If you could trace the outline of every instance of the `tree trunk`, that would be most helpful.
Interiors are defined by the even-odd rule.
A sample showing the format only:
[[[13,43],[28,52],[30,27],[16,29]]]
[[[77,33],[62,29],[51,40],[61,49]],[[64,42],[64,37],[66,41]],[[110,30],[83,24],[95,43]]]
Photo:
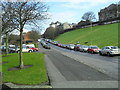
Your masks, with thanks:
[[[5,54],[7,57],[8,51],[8,34],[6,34],[6,50]]]
[[[20,66],[18,66],[22,69],[24,66],[23,62],[22,49],[22,34],[23,30],[21,28],[20,33],[20,50],[19,54]]]

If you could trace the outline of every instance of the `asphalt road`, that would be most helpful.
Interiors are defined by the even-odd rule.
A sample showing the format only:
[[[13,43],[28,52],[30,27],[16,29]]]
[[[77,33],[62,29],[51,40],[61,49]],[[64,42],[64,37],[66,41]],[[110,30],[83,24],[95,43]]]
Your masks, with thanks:
[[[40,44],[40,52],[44,52],[46,54],[45,57],[45,61],[48,73],[51,83],[51,85],[55,88],[114,88],[118,87],[118,81],[117,83],[116,78],[110,76],[94,68],[89,66],[89,65],[82,63],[81,62],[76,60],[72,57],[71,57],[73,54],[74,53],[75,58],[77,54],[78,53],[69,50],[69,51],[59,48],[55,46],[50,46],[53,47],[49,50],[47,49],[43,49]],[[79,55],[79,59],[81,59],[85,57],[88,59],[90,58],[89,56],[85,56],[85,54],[81,55]],[[73,53],[70,53],[71,52]]]

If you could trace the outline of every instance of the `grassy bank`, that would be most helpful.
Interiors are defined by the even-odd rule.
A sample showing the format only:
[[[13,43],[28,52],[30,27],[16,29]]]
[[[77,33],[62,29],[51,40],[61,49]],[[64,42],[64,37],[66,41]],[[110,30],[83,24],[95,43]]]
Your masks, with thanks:
[[[45,67],[44,62],[44,54],[40,53],[23,53],[24,61],[24,65],[34,65],[31,67],[20,70],[18,70],[8,71],[8,69],[12,68],[19,65],[19,54],[17,53],[13,53],[15,54],[9,54],[9,56],[5,57],[2,58],[3,63],[4,62],[8,62],[2,65],[3,78],[3,82],[11,82],[17,84],[26,84],[30,85],[35,84],[40,84],[46,82],[48,82],[48,80]]]
[[[82,44],[85,44],[83,43],[88,42],[87,46],[88,45],[92,44],[91,43],[91,40],[93,45],[98,45],[100,47],[108,46],[109,45],[113,45],[118,46],[118,23],[114,23],[116,24],[112,24],[106,25],[96,26],[91,29],[91,27],[80,29],[75,30],[70,32],[65,33],[56,38],[55,40],[60,42],[61,43],[65,44],[69,43],[68,44],[72,43],[74,44],[79,41],[81,45]],[[120,26],[120,23],[119,24]],[[119,46],[120,48],[120,45]]]

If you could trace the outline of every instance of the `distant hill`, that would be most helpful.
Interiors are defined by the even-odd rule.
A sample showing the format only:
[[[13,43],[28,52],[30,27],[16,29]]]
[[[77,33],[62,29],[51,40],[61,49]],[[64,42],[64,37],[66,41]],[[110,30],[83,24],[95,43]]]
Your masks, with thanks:
[[[118,26],[120,26],[120,23],[116,23],[112,24],[104,25],[92,27],[92,31],[91,28],[91,27],[80,29],[75,30],[73,31],[67,32],[63,34],[62,34],[55,39],[57,41],[63,44],[77,44],[75,43],[79,41],[81,43],[79,44],[84,44],[85,42],[89,42],[85,45],[91,45],[91,41],[92,41],[92,45],[96,45],[100,47],[101,48],[105,46],[111,45],[119,46],[120,48],[120,44],[118,45]]]

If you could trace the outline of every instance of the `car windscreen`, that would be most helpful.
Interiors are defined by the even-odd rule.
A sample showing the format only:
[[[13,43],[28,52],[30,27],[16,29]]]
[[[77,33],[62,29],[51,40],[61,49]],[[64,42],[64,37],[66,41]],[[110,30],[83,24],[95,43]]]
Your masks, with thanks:
[[[75,46],[71,44],[70,46],[73,47]]]
[[[88,46],[83,46],[83,48],[88,48]]]
[[[97,49],[99,47],[90,47],[93,49]]]

